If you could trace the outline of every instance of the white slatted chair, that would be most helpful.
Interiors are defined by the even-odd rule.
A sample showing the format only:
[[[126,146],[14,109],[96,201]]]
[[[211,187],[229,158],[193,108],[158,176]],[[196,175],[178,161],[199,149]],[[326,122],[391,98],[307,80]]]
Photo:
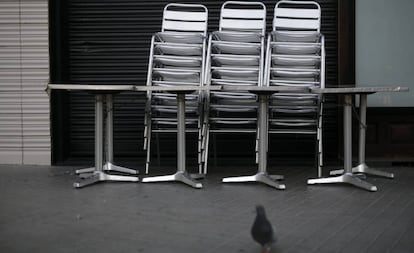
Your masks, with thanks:
[[[206,64],[206,85],[221,85],[224,87],[234,85],[257,86],[261,86],[263,81],[266,19],[266,8],[262,2],[250,2],[228,1],[222,5],[220,17],[219,30],[211,33],[209,37]],[[207,173],[208,150],[209,146],[210,132],[221,133],[256,133],[257,123],[257,96],[246,91],[234,92],[229,92],[219,91],[217,92],[210,92],[207,97],[205,120],[205,124],[203,130],[203,153],[204,173]]]
[[[147,79],[147,85],[152,86],[169,86],[180,85],[199,86],[203,85],[205,64],[208,11],[204,5],[196,4],[182,4],[172,3],[165,6],[163,13],[162,30],[152,36]],[[168,92],[148,92],[145,117],[144,142],[144,148],[147,152],[146,165],[146,173],[148,173],[151,154],[151,139],[152,133],[175,133],[177,130],[177,114],[176,95]],[[199,168],[201,171],[201,143],[202,105],[203,98],[199,92],[186,95],[186,131],[198,133]]]
[[[324,38],[320,31],[321,8],[318,3],[311,1],[288,1],[282,0],[277,3],[274,10],[273,30],[268,37],[265,71],[265,84],[273,86],[294,86],[307,87],[318,86],[323,88],[325,84],[325,59]],[[277,93],[272,96],[270,101],[269,134],[295,134],[314,135],[316,139],[316,158],[319,178],[322,172],[322,113],[323,105],[321,96],[310,94],[286,93]]]

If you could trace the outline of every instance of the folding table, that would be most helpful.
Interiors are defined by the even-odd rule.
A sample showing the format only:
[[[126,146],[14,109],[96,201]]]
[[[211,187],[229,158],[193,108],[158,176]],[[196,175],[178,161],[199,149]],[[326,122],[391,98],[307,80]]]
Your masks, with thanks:
[[[365,155],[366,147],[365,149],[366,141],[366,123],[367,101],[367,93],[361,93],[359,96],[360,103],[359,108],[359,118],[360,122],[359,127],[359,134],[358,165],[352,168],[352,173],[361,173],[389,178],[394,178],[394,174],[392,173],[371,168],[366,164],[365,159]],[[406,87],[375,87],[376,92],[401,92],[410,90]],[[343,174],[343,170],[334,170],[330,171],[330,175],[334,175]]]
[[[79,188],[103,181],[119,181],[136,182],[140,180],[137,176],[114,175],[106,173],[108,171],[113,171],[131,174],[135,175],[139,173],[138,170],[135,170],[118,166],[113,164],[113,94],[126,91],[134,91],[134,85],[94,85],[72,84],[49,84],[47,88],[49,90],[69,90],[85,91],[94,95],[95,97],[95,162],[94,167],[77,170],[76,173],[83,179],[74,183],[74,188]],[[104,98],[106,98],[106,104],[107,108],[106,113],[106,145],[104,151],[104,127],[103,118],[104,108],[103,106]]]
[[[259,110],[258,114],[259,119],[258,124],[259,137],[258,158],[258,171],[255,175],[247,176],[240,176],[224,178],[221,181],[225,183],[244,182],[259,182],[275,188],[282,190],[286,188],[284,184],[279,183],[277,180],[283,179],[283,176],[279,175],[270,175],[267,173],[268,145],[268,99],[271,94],[279,92],[308,92],[307,88],[296,87],[270,86],[249,86],[235,85],[233,86],[228,86],[223,88],[224,91],[248,91],[251,93],[257,94],[259,98]]]
[[[368,168],[365,163],[365,151],[366,117],[367,95],[379,92],[391,92],[408,91],[408,88],[404,87],[339,87],[337,88],[312,88],[311,92],[318,94],[329,94],[336,95],[343,98],[343,107],[344,151],[344,170],[335,170],[331,172],[331,175],[343,174],[335,177],[331,177],[312,179],[308,179],[308,184],[345,183],[370,191],[377,191],[377,187],[365,181],[355,173],[363,173],[388,177],[393,178],[393,173],[384,172]],[[360,121],[359,136],[359,166],[352,168],[352,116],[353,98],[358,95],[360,96]]]
[[[203,176],[201,174],[191,175],[187,172],[186,167],[186,161],[185,154],[186,156],[185,137],[185,95],[197,91],[216,90],[220,90],[221,86],[216,85],[212,86],[193,86],[177,85],[175,86],[136,86],[135,89],[137,91],[165,91],[176,94],[177,104],[177,170],[175,174],[169,175],[146,177],[142,179],[142,183],[153,182],[159,182],[176,181],[181,182],[190,186],[194,188],[202,188],[202,183],[194,180]]]

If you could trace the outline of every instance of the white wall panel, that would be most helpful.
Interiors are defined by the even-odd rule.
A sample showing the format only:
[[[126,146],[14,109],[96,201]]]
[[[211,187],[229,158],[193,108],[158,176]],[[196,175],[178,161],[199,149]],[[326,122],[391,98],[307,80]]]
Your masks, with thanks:
[[[20,0],[18,1],[0,1],[0,163],[27,164],[50,164],[51,160],[50,136],[49,99],[45,91],[44,91],[49,78],[48,21],[48,0]]]
[[[20,64],[20,24],[19,15],[20,3],[17,1],[1,1],[0,4],[0,163],[23,163],[23,139],[22,135],[21,98],[20,93],[21,87]]]
[[[397,0],[393,1],[381,0],[365,0],[363,1],[355,1],[355,58],[355,72],[356,83],[361,86],[406,86],[410,88],[410,92],[381,93],[381,92],[369,96],[368,101],[368,106],[373,107],[414,107],[414,97],[413,93],[414,85],[413,69],[414,63],[414,49],[413,51],[414,39],[413,27],[414,21],[414,1],[410,0]]]

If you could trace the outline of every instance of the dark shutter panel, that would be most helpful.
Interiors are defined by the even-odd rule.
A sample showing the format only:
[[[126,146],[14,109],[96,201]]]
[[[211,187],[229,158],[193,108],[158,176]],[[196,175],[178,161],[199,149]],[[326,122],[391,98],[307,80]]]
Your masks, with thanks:
[[[334,0],[323,0],[318,2],[320,3],[322,10],[321,30],[325,37],[326,61],[326,80],[325,82],[327,87],[335,87],[338,82],[338,1]],[[337,98],[334,96],[330,96],[325,98],[324,116],[323,127],[323,144],[324,160],[332,160],[337,161],[338,151],[338,108],[332,105],[337,105]]]
[[[119,84],[138,83],[145,86],[146,80],[148,55],[151,35],[160,29],[163,8],[169,1],[109,0],[68,0],[67,9],[67,16],[68,24],[64,28],[68,38],[67,49],[67,63],[68,82],[75,83]],[[115,96],[114,149],[116,158],[142,158],[146,155],[142,149],[144,95],[136,93],[124,93]],[[69,151],[70,157],[76,159],[86,157],[92,161],[93,153],[93,138],[94,110],[93,97],[87,94],[79,93],[72,93],[69,97],[69,123],[68,132],[70,143]],[[333,0],[320,1],[322,8],[322,32],[326,35],[327,58],[327,83],[336,83],[337,75],[337,27],[337,1]],[[253,149],[254,137],[250,138],[230,135],[217,137],[220,156],[254,156]],[[209,9],[209,31],[217,30],[220,8],[224,1],[199,1]],[[336,111],[328,112],[326,123],[329,133],[325,132],[325,146],[336,147]],[[175,157],[175,135],[162,139],[160,146],[163,156]],[[274,5],[277,1],[262,1],[267,5],[268,17],[268,30],[270,32]],[[188,142],[188,152],[194,147],[195,139],[189,137]],[[288,145],[287,140],[274,145]],[[314,154],[312,147],[304,153]],[[279,148],[270,151],[277,156]],[[178,1],[182,3],[194,3],[194,1]],[[333,151],[331,147],[326,151]]]

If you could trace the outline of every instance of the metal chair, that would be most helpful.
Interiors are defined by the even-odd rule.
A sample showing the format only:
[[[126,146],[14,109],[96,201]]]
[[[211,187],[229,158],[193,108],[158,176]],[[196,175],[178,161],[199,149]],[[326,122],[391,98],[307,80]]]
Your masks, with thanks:
[[[320,31],[321,8],[318,3],[311,1],[286,1],[282,0],[277,3],[274,9],[273,30],[268,36],[265,69],[265,85],[276,86],[325,87],[325,57],[324,38]],[[276,93],[270,99],[269,134],[298,134],[315,136],[316,142],[316,158],[319,178],[321,176],[323,159],[322,154],[322,131],[323,99],[321,95],[292,93]]]
[[[206,85],[222,85],[224,89],[233,85],[256,86],[261,86],[263,81],[266,19],[266,8],[262,2],[250,2],[228,1],[222,5],[220,17],[219,30],[210,34],[208,43],[206,65]],[[204,174],[207,174],[210,133],[257,133],[257,96],[246,91],[214,91],[207,94],[203,129],[202,160],[204,167]]]
[[[169,86],[180,85],[199,86],[203,85],[205,65],[206,43],[208,12],[207,8],[203,5],[197,4],[182,4],[172,3],[165,6],[163,13],[162,30],[152,36],[147,79],[147,86]],[[144,140],[144,148],[147,152],[145,172],[148,174],[151,154],[151,140],[152,133],[177,133],[177,109],[176,94],[165,92],[154,92],[148,91],[145,117]],[[198,134],[199,167],[201,171],[201,142],[202,106],[203,97],[200,92],[195,92],[185,96],[186,102],[186,132],[194,132]]]

